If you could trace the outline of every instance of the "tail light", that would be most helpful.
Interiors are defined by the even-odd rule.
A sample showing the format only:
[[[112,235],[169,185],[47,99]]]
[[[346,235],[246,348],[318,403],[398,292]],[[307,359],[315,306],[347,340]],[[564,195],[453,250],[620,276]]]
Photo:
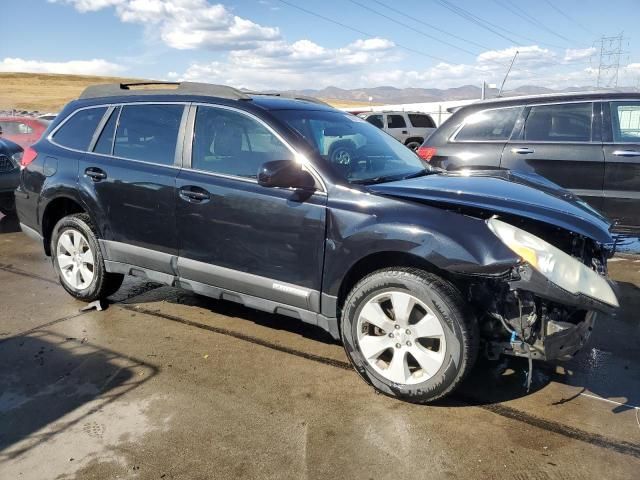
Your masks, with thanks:
[[[417,150],[416,152],[420,158],[428,162],[430,162],[433,156],[437,153],[437,149],[432,147],[420,146]]]
[[[21,161],[21,167],[24,168],[35,160],[37,156],[37,154],[36,150],[31,147],[27,146],[24,150]]]

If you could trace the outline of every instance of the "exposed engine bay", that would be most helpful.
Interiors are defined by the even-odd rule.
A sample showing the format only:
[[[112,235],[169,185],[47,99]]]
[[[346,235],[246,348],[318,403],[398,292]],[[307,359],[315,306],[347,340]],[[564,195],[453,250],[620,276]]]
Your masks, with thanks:
[[[467,292],[478,319],[485,355],[492,360],[503,354],[542,360],[567,359],[574,355],[588,340],[598,313],[611,313],[615,308],[581,294],[573,294],[554,284],[524,260],[500,278],[485,278],[469,282]],[[607,273],[607,259],[611,252],[608,248],[586,237],[555,227],[521,219],[522,228],[558,248],[604,278]],[[510,222],[515,223],[513,217]]]

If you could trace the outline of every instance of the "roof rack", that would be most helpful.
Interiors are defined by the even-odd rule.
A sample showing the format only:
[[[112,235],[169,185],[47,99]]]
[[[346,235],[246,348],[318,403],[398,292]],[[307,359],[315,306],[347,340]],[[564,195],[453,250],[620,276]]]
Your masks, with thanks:
[[[305,101],[321,105],[330,106],[329,104],[319,99],[314,97],[291,94],[276,92],[267,92],[247,91],[243,92],[249,95],[264,96],[275,96],[289,99]]]
[[[93,85],[86,88],[78,98],[85,99],[115,96],[134,95],[154,95],[173,94],[209,96],[237,100],[251,100],[251,97],[239,90],[228,86],[202,83],[188,82],[139,82],[135,83],[123,83],[103,84]],[[144,89],[130,87],[143,87],[152,85],[164,85],[178,87],[164,89],[160,88]]]

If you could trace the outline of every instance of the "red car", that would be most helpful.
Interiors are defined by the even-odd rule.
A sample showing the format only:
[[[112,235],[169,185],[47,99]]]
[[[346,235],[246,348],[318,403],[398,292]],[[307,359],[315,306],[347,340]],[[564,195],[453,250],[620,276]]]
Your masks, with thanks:
[[[37,119],[28,117],[10,116],[5,117],[0,117],[0,134],[5,138],[14,142],[25,148],[39,140],[48,125],[47,123]]]

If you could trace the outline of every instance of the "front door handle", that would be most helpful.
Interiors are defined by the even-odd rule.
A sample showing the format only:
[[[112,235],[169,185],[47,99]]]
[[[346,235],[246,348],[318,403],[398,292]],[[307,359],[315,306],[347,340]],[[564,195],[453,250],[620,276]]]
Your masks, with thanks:
[[[520,147],[516,148],[512,148],[511,151],[512,153],[521,154],[530,154],[535,152],[535,150],[531,148],[525,147]]]
[[[90,167],[85,170],[85,175],[91,178],[94,182],[98,182],[107,178],[107,174],[102,170],[100,168],[94,167]]]
[[[210,194],[205,190],[201,188],[197,187],[184,187],[179,190],[179,194],[181,198],[187,201],[192,202],[203,202],[210,199]]]
[[[403,130],[402,133],[403,134],[408,134],[408,131],[407,130]]]
[[[613,155],[625,157],[633,157],[640,156],[640,151],[634,150],[617,150],[613,152],[612,151]]]

